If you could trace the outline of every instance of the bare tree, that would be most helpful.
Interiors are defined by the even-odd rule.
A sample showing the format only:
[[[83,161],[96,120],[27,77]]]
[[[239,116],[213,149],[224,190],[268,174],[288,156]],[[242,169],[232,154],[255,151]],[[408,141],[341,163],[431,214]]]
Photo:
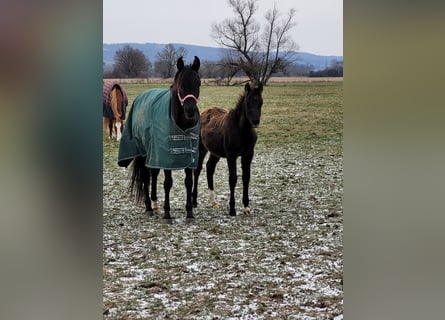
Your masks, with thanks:
[[[284,19],[275,4],[273,9],[268,10],[265,16],[265,24],[261,33],[261,25],[253,18],[257,10],[257,5],[258,0],[228,0],[228,4],[233,10],[236,15],[232,18],[228,18],[219,23],[213,23],[211,34],[215,41],[224,47],[232,50],[227,50],[229,57],[224,58],[231,63],[226,67],[237,68],[243,71],[252,81],[259,82],[266,84],[272,75],[278,72],[283,72],[293,63],[295,51],[299,48],[289,35],[289,31],[296,25],[294,21],[296,9],[290,9]]]
[[[224,50],[224,52],[221,58],[216,64],[216,68],[218,75],[221,80],[221,82],[224,81],[226,85],[229,85],[232,79],[235,75],[239,75],[242,71],[239,66],[238,62],[233,60],[234,59],[234,55],[228,50]]]
[[[181,56],[185,58],[188,54],[187,50],[183,47],[175,48],[173,44],[167,44],[162,51],[157,53],[157,59],[155,62],[155,73],[164,78],[168,78],[173,76],[176,69],[176,65],[177,59]]]
[[[148,70],[150,65],[149,61],[141,50],[134,48],[126,44],[122,49],[116,51],[114,59],[113,72],[114,76],[120,78],[127,78],[148,77]]]

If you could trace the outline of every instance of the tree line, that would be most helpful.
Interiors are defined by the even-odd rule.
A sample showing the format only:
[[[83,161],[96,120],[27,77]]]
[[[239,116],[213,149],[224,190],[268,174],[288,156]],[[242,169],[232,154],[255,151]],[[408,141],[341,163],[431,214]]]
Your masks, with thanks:
[[[167,44],[162,51],[157,54],[156,59],[154,63],[149,60],[142,51],[127,45],[115,52],[114,65],[106,67],[104,63],[103,78],[147,78],[151,77],[162,78],[169,78],[174,76],[176,63],[177,59],[181,56],[187,60],[188,51],[182,47],[176,48],[171,44]],[[295,62],[288,65],[286,69],[273,74],[277,77],[296,77],[300,76],[317,77],[343,77],[343,62],[334,60],[324,70],[315,70],[314,65],[300,64]],[[224,57],[217,61],[211,61],[205,60],[201,61],[200,75],[204,78],[212,78],[219,79],[219,83],[230,83],[234,78],[247,76],[244,72],[237,67],[228,64]]]
[[[162,51],[157,53],[157,58],[154,64],[148,59],[142,51],[129,45],[125,45],[122,49],[117,50],[114,57],[114,63],[112,67],[107,69],[104,63],[104,78],[142,78],[155,77],[168,78],[174,76],[176,62],[179,57],[186,57],[188,53],[186,49],[182,47],[177,49],[171,44],[167,44]]]
[[[333,61],[329,67],[321,71],[316,71],[313,66],[298,64],[295,53],[299,47],[288,33],[296,24],[294,20],[296,11],[293,7],[284,15],[279,11],[275,3],[273,8],[267,11],[262,26],[255,17],[258,9],[258,0],[227,0],[229,6],[233,11],[233,16],[211,26],[211,34],[215,41],[225,49],[219,61],[201,61],[200,75],[205,78],[216,78],[229,83],[234,77],[246,76],[253,82],[267,84],[271,76],[325,76],[334,77],[343,75],[343,64]],[[114,58],[113,68],[104,71],[104,78],[138,78],[157,77],[168,78],[174,76],[176,61],[181,56],[186,59],[188,52],[184,47],[175,48],[172,44],[168,44],[156,56],[156,61],[152,62],[139,50],[128,45],[117,51]]]

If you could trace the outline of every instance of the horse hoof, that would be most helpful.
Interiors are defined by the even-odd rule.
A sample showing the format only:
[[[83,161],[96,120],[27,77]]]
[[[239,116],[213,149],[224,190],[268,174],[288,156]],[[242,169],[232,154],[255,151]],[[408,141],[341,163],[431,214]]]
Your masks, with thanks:
[[[193,219],[194,217],[193,213],[191,212],[187,212],[186,218],[189,219]]]
[[[246,207],[243,209],[243,213],[246,215],[250,215],[251,211],[249,207]]]
[[[168,225],[172,225],[173,223],[173,219],[169,218],[171,219],[162,219],[162,223]]]
[[[157,201],[155,200],[156,201],[151,201],[151,205],[155,214],[160,214],[161,212],[161,210],[159,206],[158,205]]]
[[[170,214],[168,213],[169,214],[165,213],[163,219],[167,220],[171,220],[172,218]]]
[[[212,208],[220,208],[220,207],[219,203],[215,202],[213,203],[212,204]]]
[[[232,209],[229,213],[230,216],[236,216],[236,212],[234,209],[232,212]]]

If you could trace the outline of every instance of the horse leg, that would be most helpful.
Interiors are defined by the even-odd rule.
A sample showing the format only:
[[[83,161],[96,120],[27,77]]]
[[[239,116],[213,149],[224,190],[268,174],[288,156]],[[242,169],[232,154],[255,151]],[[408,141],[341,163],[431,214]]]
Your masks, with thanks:
[[[150,203],[153,209],[154,214],[158,214],[160,213],[160,209],[157,202],[157,180],[160,170],[161,169],[150,169],[151,175],[152,186],[151,190]]]
[[[192,203],[194,207],[197,207],[198,191],[198,187],[199,177],[202,170],[202,167],[203,161],[207,153],[207,151],[200,141],[199,148],[199,154],[197,167],[194,171],[194,182],[192,196]]]
[[[251,170],[251,162],[253,158],[253,150],[249,153],[243,156],[242,156],[241,160],[242,170],[243,192],[243,197],[242,199],[244,207],[243,212],[245,214],[250,214],[249,201],[249,186]]]
[[[194,218],[193,213],[192,196],[193,178],[193,174],[192,169],[185,169],[185,178],[184,182],[186,187],[186,206],[187,218]]]
[[[212,154],[210,154],[210,156],[207,162],[206,166],[207,180],[209,192],[209,199],[213,208],[219,208],[219,204],[217,203],[215,198],[216,198],[214,190],[214,182],[213,178],[216,166],[220,159],[220,158]]]
[[[108,123],[108,127],[110,131],[110,139],[114,139],[116,137],[114,124],[115,122],[115,120],[114,119],[110,119],[110,122]]]
[[[148,169],[144,163],[142,169],[143,189],[144,197],[144,201],[146,208],[146,212],[148,216],[153,216],[153,211],[149,195],[149,191],[150,179],[151,177],[153,180],[153,175],[151,175],[150,169]]]
[[[229,203],[230,209],[229,213],[232,217],[236,215],[235,204],[235,195],[234,197],[236,182],[237,184],[236,160],[236,157],[232,157],[228,156],[227,159],[228,166],[229,172],[229,178],[230,194],[230,198]]]
[[[108,118],[104,117],[103,118],[103,128],[104,134],[105,132],[108,136],[109,135],[108,122],[109,121]]]
[[[104,117],[103,120],[103,125],[104,129],[106,132],[109,138],[112,139],[113,121],[114,120]]]
[[[116,136],[117,141],[121,141],[120,140],[122,136],[122,122],[120,121],[115,121]]]
[[[173,183],[172,174],[171,170],[164,170],[164,177],[165,175],[164,184],[165,197],[164,204],[164,219],[171,219],[170,210],[170,206],[169,199],[170,191],[172,187]]]

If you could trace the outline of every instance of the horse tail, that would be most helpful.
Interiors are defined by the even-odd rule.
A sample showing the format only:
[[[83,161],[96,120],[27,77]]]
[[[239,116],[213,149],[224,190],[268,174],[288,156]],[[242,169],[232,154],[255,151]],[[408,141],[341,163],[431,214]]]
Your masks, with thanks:
[[[137,203],[144,201],[144,190],[149,182],[149,176],[150,174],[148,169],[145,165],[145,158],[138,156],[132,162],[131,168],[132,170],[129,187],[130,195]]]
[[[116,86],[112,89],[111,94],[111,106],[114,116],[117,120],[121,120],[122,116],[122,103],[123,99],[121,90]]]

